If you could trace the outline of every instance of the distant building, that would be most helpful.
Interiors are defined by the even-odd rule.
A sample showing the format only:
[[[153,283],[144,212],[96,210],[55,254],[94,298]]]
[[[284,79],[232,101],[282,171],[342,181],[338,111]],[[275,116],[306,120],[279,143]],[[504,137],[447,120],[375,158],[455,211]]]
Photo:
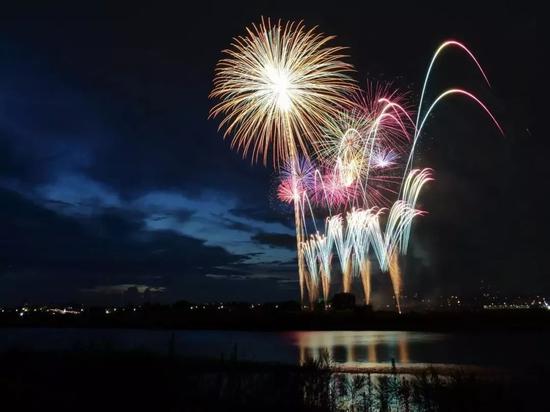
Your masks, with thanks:
[[[146,288],[143,294],[143,299],[144,303],[151,303],[152,301],[152,293],[150,287]]]
[[[124,304],[128,305],[132,305],[139,304],[141,300],[142,296],[142,294],[140,293],[138,288],[134,286],[127,288],[125,292],[124,293],[123,300],[124,298]]]
[[[340,310],[351,309],[355,308],[355,296],[350,293],[338,293],[333,296],[332,303],[332,308],[336,310]]]

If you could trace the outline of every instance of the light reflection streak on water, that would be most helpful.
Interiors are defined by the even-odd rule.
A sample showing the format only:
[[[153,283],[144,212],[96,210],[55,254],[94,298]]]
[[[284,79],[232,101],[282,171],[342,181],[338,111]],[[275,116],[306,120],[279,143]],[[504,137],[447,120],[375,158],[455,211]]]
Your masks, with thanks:
[[[339,366],[348,367],[382,366],[394,359],[396,363],[404,365],[413,363],[410,354],[410,343],[434,341],[441,339],[441,335],[433,334],[424,334],[403,332],[349,331],[323,332],[293,332],[291,336],[293,343],[299,350],[299,363],[303,364],[310,359],[321,359],[325,350],[332,361]]]

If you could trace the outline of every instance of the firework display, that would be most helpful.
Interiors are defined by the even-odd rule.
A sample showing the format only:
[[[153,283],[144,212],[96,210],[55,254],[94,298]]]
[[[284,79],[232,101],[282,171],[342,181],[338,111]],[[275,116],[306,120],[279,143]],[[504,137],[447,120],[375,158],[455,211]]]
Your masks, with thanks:
[[[400,298],[403,286],[401,256],[407,253],[413,219],[426,213],[416,207],[423,186],[432,179],[432,169],[413,169],[415,149],[429,116],[440,102],[452,96],[466,97],[478,105],[502,133],[502,129],[488,107],[472,93],[460,88],[445,89],[424,110],[425,96],[431,73],[438,58],[445,49],[454,48],[466,54],[489,85],[486,74],[472,52],[464,45],[456,41],[446,41],[435,52],[428,67],[415,116],[404,96],[387,87],[370,83],[362,92],[350,76],[352,68],[345,60],[344,48],[328,45],[335,37],[316,33],[316,28],[308,29],[301,23],[274,23],[263,18],[260,24],[249,27],[245,36],[236,38],[217,66],[211,97],[218,100],[210,115],[223,117],[219,127],[225,129],[225,135],[232,135],[232,145],[255,161],[261,158],[265,165],[270,157],[279,174],[277,196],[280,201],[292,205],[295,217],[299,280],[302,302],[306,293],[311,306],[320,299],[326,304],[330,298],[331,285],[341,284],[339,291],[350,294],[355,282],[360,283],[366,305],[371,303],[372,283],[371,277],[376,262],[380,271],[389,277],[397,310],[401,312]],[[318,228],[318,221],[324,221],[324,228]]]

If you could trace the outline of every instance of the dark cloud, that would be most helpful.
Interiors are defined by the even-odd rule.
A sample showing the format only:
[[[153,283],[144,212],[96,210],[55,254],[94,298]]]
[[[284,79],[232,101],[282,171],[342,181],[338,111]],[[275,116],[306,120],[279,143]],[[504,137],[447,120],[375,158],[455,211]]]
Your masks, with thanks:
[[[240,206],[229,211],[236,216],[268,222],[275,223],[280,223],[288,227],[293,227],[293,216],[289,213],[284,214],[273,209],[266,201],[261,204],[256,206]]]
[[[256,226],[245,223],[229,218],[223,218],[222,216],[223,222],[223,224],[226,228],[239,231],[249,232],[253,233],[259,229]]]
[[[296,246],[296,237],[287,234],[273,233],[266,233],[262,232],[256,234],[252,236],[252,240],[261,244],[267,245],[275,247],[280,247],[292,250],[295,250]]]
[[[153,219],[159,220],[170,217],[176,219],[179,223],[184,223],[188,221],[192,218],[196,211],[183,209],[177,209],[179,210],[174,210],[172,211],[168,214],[157,216]]]
[[[215,266],[236,264],[248,257],[231,254],[219,247],[205,245],[203,241],[169,231],[148,231],[144,229],[142,214],[109,208],[95,216],[84,219],[74,219],[44,208],[11,191],[0,189],[0,199],[4,212],[0,218],[1,226],[9,236],[2,236],[0,243],[0,270],[5,280],[1,293],[6,299],[16,285],[25,289],[17,291],[19,298],[28,294],[40,296],[40,291],[35,289],[44,281],[52,282],[61,291],[68,293],[79,287],[89,287],[95,283],[126,282],[130,279],[159,277],[166,283],[173,277],[197,276]]]

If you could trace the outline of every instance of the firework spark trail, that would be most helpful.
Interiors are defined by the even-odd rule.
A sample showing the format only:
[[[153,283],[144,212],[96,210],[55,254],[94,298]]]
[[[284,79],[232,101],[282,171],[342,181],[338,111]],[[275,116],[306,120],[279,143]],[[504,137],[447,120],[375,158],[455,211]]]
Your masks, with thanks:
[[[389,113],[390,110],[397,114],[401,112],[407,113],[403,107],[381,97],[380,101],[385,103],[370,127],[365,138],[365,142],[360,161],[360,169],[365,169],[363,180],[360,184],[363,191],[363,201],[367,206],[371,206],[373,202],[369,198],[369,182],[374,180],[371,175],[373,168],[373,160],[377,151],[381,147],[388,146],[396,151],[400,150],[400,145],[389,141],[387,131],[391,131],[396,129],[402,132],[403,136],[402,141],[409,141],[409,136],[405,125],[401,118]],[[407,120],[411,117],[407,114]]]
[[[293,159],[286,162],[285,166],[282,170],[283,179],[279,185],[278,190],[278,196],[281,201],[293,204],[294,208],[296,239],[298,262],[299,282],[301,301],[303,302],[305,288],[310,289],[307,282],[303,253],[301,249],[302,240],[305,236],[306,230],[306,222],[304,208],[304,199],[306,195],[307,181],[307,172],[300,168],[305,164]]]
[[[308,272],[308,294],[310,302],[310,305],[313,309],[313,303],[317,300],[319,287],[319,267],[317,253],[317,248],[316,241],[313,237],[308,240],[301,243],[302,250],[305,260]]]
[[[352,230],[353,242],[353,252],[356,260],[355,261],[361,278],[366,304],[370,304],[371,280],[370,281],[371,264],[368,256],[371,240],[371,228],[370,221],[373,215],[371,210],[353,210],[348,216],[348,230]]]
[[[413,144],[410,153],[405,172],[412,166],[416,144],[426,120],[438,101],[450,94],[462,94],[467,96],[473,100],[482,107],[503,135],[505,135],[500,125],[486,106],[475,96],[471,93],[460,89],[451,89],[440,94],[424,115],[423,119],[421,122],[422,108],[425,94],[428,82],[434,65],[438,57],[443,50],[449,47],[456,47],[464,51],[475,64],[490,88],[490,83],[481,65],[473,53],[463,44],[454,40],[449,40],[440,45],[432,57],[425,76],[422,88],[418,109],[416,121],[416,128],[413,140]]]
[[[359,273],[360,271],[362,285],[365,298],[365,304],[370,306],[371,290],[371,260],[367,257],[360,261],[359,262]]]
[[[422,119],[422,120],[416,130],[416,134],[413,140],[412,146],[406,168],[408,171],[412,164],[417,142],[421,132],[429,116],[438,103],[446,97],[454,95],[462,95],[467,97],[480,106],[490,118],[502,135],[504,135],[504,132],[501,126],[487,106],[478,98],[472,93],[462,89],[449,89],[440,94],[433,102],[428,109]]]
[[[417,118],[415,124],[419,123],[424,97],[429,79],[434,65],[438,57],[442,51],[449,47],[457,47],[463,50],[472,60],[475,64],[482,75],[488,86],[490,87],[490,83],[482,67],[479,62],[474,55],[464,44],[454,40],[449,40],[442,43],[434,53],[431,60],[426,73],[423,84],[419,103],[418,108]]]
[[[415,206],[420,192],[425,183],[432,180],[430,169],[412,170],[405,180],[403,194],[404,200],[396,201],[391,207],[383,235],[380,233],[375,233],[373,245],[378,249],[382,249],[378,254],[380,267],[384,271],[388,271],[392,285],[397,308],[399,313],[401,313],[400,299],[402,286],[401,271],[399,267],[399,263],[398,256],[405,253],[410,235],[411,225],[414,218],[425,213],[416,209]],[[380,227],[377,221],[376,230],[379,231]],[[383,238],[383,249],[381,247],[380,242]]]
[[[343,293],[351,293],[352,276],[353,272],[352,256],[353,244],[352,240],[353,238],[350,231],[345,230],[344,223],[341,215],[335,215],[327,220],[327,226],[328,236],[332,237],[337,253],[339,260],[342,273],[342,277]]]
[[[321,282],[323,293],[323,297],[325,304],[328,300],[330,291],[331,275],[331,269],[333,254],[332,252],[333,248],[333,240],[332,236],[328,236],[317,233],[315,236],[315,238],[317,249],[317,254],[319,258],[320,264],[320,272]]]
[[[413,218],[423,213],[422,212],[412,208],[405,202],[401,201],[397,201],[390,210],[384,236],[385,246],[383,261],[380,265],[384,271],[388,271],[392,285],[395,299],[398,310],[401,314],[400,301],[402,282],[398,259],[399,253],[399,242],[403,233],[409,231]]]
[[[403,198],[407,205],[413,210],[415,209],[418,197],[423,186],[428,182],[434,180],[431,174],[431,169],[426,168],[421,170],[416,169],[411,171],[407,177],[403,185]],[[411,226],[409,225],[404,228],[399,240],[399,245],[401,254],[406,254],[408,248]]]
[[[402,285],[401,271],[399,266],[398,255],[397,250],[391,253],[389,260],[389,273],[393,288],[396,305],[399,314],[401,314],[400,297]]]

